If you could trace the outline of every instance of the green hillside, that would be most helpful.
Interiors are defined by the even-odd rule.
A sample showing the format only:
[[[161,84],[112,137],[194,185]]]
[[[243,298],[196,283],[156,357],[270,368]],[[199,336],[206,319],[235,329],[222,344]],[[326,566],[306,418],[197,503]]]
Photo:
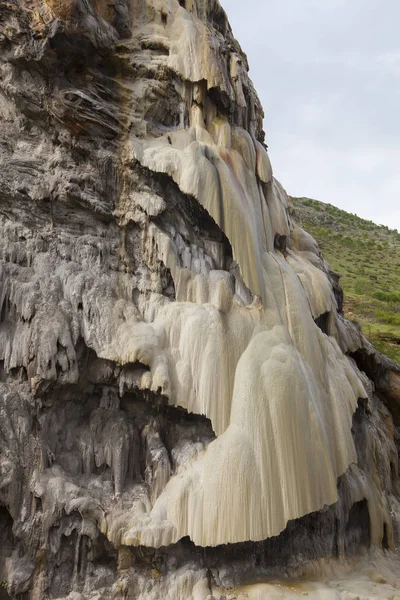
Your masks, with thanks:
[[[297,222],[316,239],[326,260],[332,269],[341,275],[341,283],[345,296],[344,312],[348,318],[359,323],[365,336],[382,352],[400,363],[400,233],[385,226],[380,226],[328,204],[306,198],[292,198]]]

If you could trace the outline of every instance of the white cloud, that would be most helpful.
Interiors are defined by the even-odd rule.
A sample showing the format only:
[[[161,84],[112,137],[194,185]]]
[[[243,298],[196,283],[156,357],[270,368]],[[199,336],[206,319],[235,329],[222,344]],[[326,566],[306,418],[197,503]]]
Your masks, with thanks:
[[[397,77],[400,75],[400,51],[394,50],[395,51],[390,51],[382,53],[377,56],[377,61],[379,64],[381,66],[389,72],[389,74],[393,75]]]
[[[223,0],[224,5],[239,41],[248,56],[252,77],[265,109],[267,138],[275,173],[292,195],[308,195],[336,205],[365,217],[400,229],[400,178],[397,174],[400,162],[400,120],[397,115],[400,90],[400,53],[397,28],[400,17],[400,3],[396,0],[385,0],[384,11],[380,0],[247,0],[245,12],[242,0]]]

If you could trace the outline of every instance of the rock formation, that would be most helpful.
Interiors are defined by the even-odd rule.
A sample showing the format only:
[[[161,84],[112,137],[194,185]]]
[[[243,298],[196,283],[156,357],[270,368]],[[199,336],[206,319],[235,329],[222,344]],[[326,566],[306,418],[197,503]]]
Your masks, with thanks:
[[[348,561],[368,548],[394,551],[400,543],[400,499],[397,427],[400,423],[399,366],[380,355],[342,315],[340,288],[313,239],[294,223],[290,199],[273,176],[262,129],[262,109],[249,77],[246,59],[217,0],[10,0],[0,2],[1,143],[0,212],[0,526],[1,554],[0,575],[9,596],[23,600],[62,598],[208,600],[222,598],[265,598],[269,590],[240,587],[263,576],[287,576],[321,558]]]

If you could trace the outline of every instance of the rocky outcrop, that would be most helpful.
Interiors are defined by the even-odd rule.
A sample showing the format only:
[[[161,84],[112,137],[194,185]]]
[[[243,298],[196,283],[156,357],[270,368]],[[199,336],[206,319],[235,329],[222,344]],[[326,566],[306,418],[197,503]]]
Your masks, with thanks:
[[[0,529],[2,558],[0,576],[12,598],[170,598],[175,600],[223,598],[227,588],[244,585],[253,576],[295,574],[302,565],[322,558],[354,556],[371,547],[394,551],[400,540],[397,436],[392,416],[399,368],[384,361],[341,314],[340,289],[312,238],[294,224],[289,198],[272,174],[262,128],[262,109],[248,76],[247,61],[217,0],[22,1],[1,3],[0,26],[1,61],[0,296]]]

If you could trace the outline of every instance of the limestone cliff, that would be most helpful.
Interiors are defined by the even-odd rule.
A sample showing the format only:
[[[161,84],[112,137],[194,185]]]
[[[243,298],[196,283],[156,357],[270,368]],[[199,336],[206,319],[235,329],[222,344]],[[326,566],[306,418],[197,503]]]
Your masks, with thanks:
[[[311,237],[295,225],[287,193],[273,177],[264,138],[261,107],[248,75],[247,61],[217,0],[21,0],[0,2],[0,143],[0,470],[1,578],[12,598],[110,598],[200,600],[224,597],[224,589],[267,574],[287,574],[314,559],[357,555],[370,546],[394,551],[400,542],[400,527],[397,435],[400,367],[381,356],[341,314],[341,290]]]

